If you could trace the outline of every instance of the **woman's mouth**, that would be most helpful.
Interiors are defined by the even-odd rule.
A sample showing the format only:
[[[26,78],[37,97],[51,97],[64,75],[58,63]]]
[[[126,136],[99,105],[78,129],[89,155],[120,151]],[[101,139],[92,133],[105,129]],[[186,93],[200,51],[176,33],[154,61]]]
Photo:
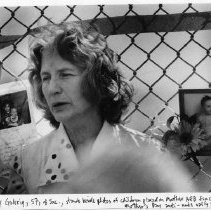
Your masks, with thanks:
[[[58,103],[53,103],[52,106],[52,110],[57,112],[58,111],[63,111],[66,107],[67,106],[70,104],[66,102],[56,102]]]

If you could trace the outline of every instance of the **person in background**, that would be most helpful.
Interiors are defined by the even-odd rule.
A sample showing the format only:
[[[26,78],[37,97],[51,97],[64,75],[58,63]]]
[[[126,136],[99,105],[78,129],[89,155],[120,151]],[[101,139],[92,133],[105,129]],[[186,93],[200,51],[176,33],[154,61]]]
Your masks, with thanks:
[[[128,107],[133,95],[133,89],[126,81],[117,65],[115,53],[109,48],[105,38],[95,29],[86,24],[80,23],[63,23],[44,26],[33,35],[34,39],[30,47],[31,68],[30,69],[29,80],[32,86],[37,106],[43,111],[45,117],[56,130],[32,144],[22,148],[20,154],[16,156],[13,164],[14,168],[23,179],[29,193],[93,193],[126,192],[186,192],[195,190],[190,181],[191,177],[176,159],[169,154],[161,152],[158,141],[142,133],[124,126],[121,119]]]

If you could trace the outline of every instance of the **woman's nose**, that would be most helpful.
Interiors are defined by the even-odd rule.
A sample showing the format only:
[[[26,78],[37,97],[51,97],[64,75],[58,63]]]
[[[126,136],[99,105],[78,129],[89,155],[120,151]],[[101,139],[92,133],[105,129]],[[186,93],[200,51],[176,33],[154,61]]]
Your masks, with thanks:
[[[62,92],[62,89],[58,80],[56,79],[51,79],[49,86],[49,93],[52,94],[58,94]]]

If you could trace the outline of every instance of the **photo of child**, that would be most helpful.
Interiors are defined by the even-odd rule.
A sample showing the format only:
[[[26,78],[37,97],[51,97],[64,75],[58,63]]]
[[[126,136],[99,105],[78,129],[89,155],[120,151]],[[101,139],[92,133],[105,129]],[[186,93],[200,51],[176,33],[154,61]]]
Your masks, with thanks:
[[[33,107],[29,85],[27,81],[23,80],[24,81],[20,81],[10,82],[5,84],[1,84],[0,91],[0,152],[0,170],[1,168],[1,162],[7,166],[8,166],[17,154],[19,150],[23,145],[27,145],[37,140],[38,138],[38,134],[36,131],[36,125],[32,114],[33,112]],[[0,173],[1,178],[2,173]],[[6,169],[6,173],[8,174]]]
[[[211,154],[211,88],[207,88],[209,89],[183,89],[179,90],[179,99],[180,111],[180,115],[184,119],[188,120],[188,121],[191,125],[196,127],[195,131],[196,137],[199,133],[200,135],[195,139],[203,140],[203,144],[200,143],[201,148],[200,151],[197,151],[197,155],[200,156],[210,156]]]
[[[201,112],[197,114],[197,122],[199,122],[201,126],[202,130],[203,129],[205,133],[205,138],[207,139],[211,139],[211,96],[205,95],[206,96],[202,97],[201,102]]]
[[[29,111],[29,109],[27,95],[26,91],[20,91],[18,92],[4,95],[0,97],[0,130],[19,126],[23,124],[26,124],[31,122]]]

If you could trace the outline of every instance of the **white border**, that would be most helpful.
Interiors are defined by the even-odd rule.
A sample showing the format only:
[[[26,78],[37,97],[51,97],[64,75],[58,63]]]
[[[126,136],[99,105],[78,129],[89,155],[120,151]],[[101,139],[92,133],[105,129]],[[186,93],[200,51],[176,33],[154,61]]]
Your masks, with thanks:
[[[0,6],[35,6],[33,5],[39,6],[43,6],[50,5],[54,6],[71,5],[94,5],[105,4],[109,5],[126,4],[161,4],[159,3],[168,4],[178,4],[197,3],[201,4],[206,3],[211,3],[211,0],[120,0],[88,0],[60,0],[56,1],[52,0],[0,0]]]
[[[75,5],[85,5],[108,4],[112,5],[121,4],[158,4],[162,3],[167,4],[178,4],[197,3],[201,4],[206,3],[211,3],[211,0],[152,0],[120,0],[122,1],[116,0],[97,0],[99,1],[93,0],[56,0],[58,1],[50,0],[0,0],[0,6],[8,6],[12,7],[17,6],[35,6],[33,5],[41,6],[50,5],[55,6],[72,4],[71,5],[77,4]],[[31,201],[35,197],[42,199],[48,198],[52,198],[60,200],[64,199],[69,195],[12,195],[0,196],[1,203],[8,198],[13,199],[13,198],[18,200],[22,199],[26,201],[28,200]],[[0,89],[1,94],[8,94],[13,92],[17,92],[17,86],[13,86],[13,85],[21,82],[17,82],[15,83],[9,83],[1,85],[0,87],[9,87],[7,91]],[[27,93],[28,99],[31,118],[32,122],[34,120],[31,108],[32,105],[31,95],[27,88]],[[62,209],[58,207],[53,207],[48,205],[46,206],[41,206],[37,207],[31,206],[28,208],[41,209],[50,209],[48,208]],[[8,207],[7,205],[7,209],[26,209],[20,206],[16,205],[17,206]],[[103,194],[108,197],[116,196],[121,197],[121,194]],[[157,196],[150,194],[133,194],[138,195],[141,197],[145,195],[146,196]],[[19,84],[18,87],[19,87],[18,91],[24,90],[24,86]],[[197,196],[201,195],[206,196],[206,195],[211,197],[210,194],[204,193],[200,194],[194,194]],[[171,193],[166,193],[164,194],[158,194],[161,196],[169,196]],[[76,210],[82,207],[79,205],[75,205]],[[182,195],[185,197],[191,195],[187,193]],[[80,198],[83,195],[78,195],[76,196]],[[70,197],[74,197],[75,195],[70,195]],[[111,205],[110,207],[115,207],[115,205]],[[90,208],[93,209],[93,204]],[[96,194],[92,196],[97,197]],[[128,193],[124,196],[129,195]],[[86,209],[90,206],[89,204]],[[0,207],[4,210],[5,208]],[[87,195],[91,196],[92,194]]]
[[[210,193],[127,193],[113,193],[111,194],[49,194],[41,195],[37,194],[25,195],[0,195],[0,201],[1,199],[0,208],[1,210],[5,209],[9,209],[13,210],[18,209],[27,209],[31,210],[34,209],[51,210],[55,209],[82,210],[109,210],[138,209],[197,209],[211,209],[211,198]],[[84,199],[91,202],[83,202]],[[160,207],[156,206],[160,204]],[[133,207],[133,208],[128,207],[130,206]]]

